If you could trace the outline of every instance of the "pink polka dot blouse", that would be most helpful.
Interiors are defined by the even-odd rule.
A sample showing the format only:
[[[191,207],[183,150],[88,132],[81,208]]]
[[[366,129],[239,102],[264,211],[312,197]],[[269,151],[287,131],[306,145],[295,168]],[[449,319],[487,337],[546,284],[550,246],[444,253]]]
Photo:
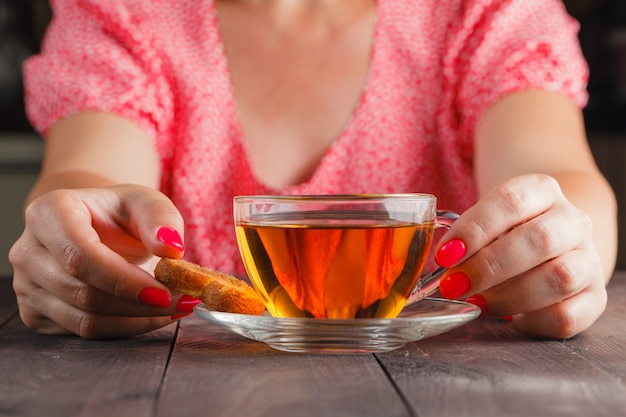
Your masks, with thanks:
[[[232,197],[244,194],[375,193],[425,192],[437,195],[439,207],[462,212],[477,200],[473,174],[473,131],[484,110],[508,92],[532,88],[563,92],[582,108],[586,102],[587,67],[577,41],[578,23],[567,15],[561,0],[378,0],[376,27],[368,79],[351,119],[327,151],[313,176],[306,183],[275,190],[262,183],[252,170],[238,120],[213,0],[53,0],[54,16],[40,54],[29,59],[24,67],[27,111],[33,126],[43,134],[60,118],[86,109],[113,112],[135,121],[151,135],[160,154],[162,169],[162,190],[171,197],[185,218],[186,258],[228,272],[244,274],[237,249],[232,218]]]

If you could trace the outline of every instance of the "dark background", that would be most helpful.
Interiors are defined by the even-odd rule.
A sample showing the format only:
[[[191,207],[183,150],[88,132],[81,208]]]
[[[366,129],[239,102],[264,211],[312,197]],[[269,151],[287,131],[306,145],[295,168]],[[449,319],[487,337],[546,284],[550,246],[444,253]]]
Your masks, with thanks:
[[[589,86],[590,100],[585,112],[588,129],[593,132],[626,133],[626,0],[563,0],[569,12],[581,23],[580,39],[583,51],[589,63],[591,74]],[[20,67],[23,60],[31,54],[37,52],[50,15],[47,0],[0,0],[0,132],[31,131],[30,127],[24,115]]]
[[[590,80],[589,84],[590,100],[585,111],[588,129],[593,132],[600,131],[609,133],[626,133],[626,0],[564,0],[569,12],[580,21],[581,27],[579,37],[584,54],[588,61],[590,69]]]
[[[11,132],[32,131],[24,115],[21,76],[21,65],[24,59],[39,50],[40,42],[50,17],[50,10],[46,0],[0,0],[0,132]]]

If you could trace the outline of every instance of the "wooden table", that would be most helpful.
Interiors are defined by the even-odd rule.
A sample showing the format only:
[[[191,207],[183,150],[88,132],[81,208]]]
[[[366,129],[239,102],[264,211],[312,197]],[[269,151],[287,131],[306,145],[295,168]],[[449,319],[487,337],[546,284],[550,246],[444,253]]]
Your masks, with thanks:
[[[247,340],[193,316],[159,331],[122,341],[87,341],[74,337],[43,336],[25,328],[19,318],[9,279],[0,279],[0,416],[133,416],[202,417],[301,416],[499,416],[626,416],[626,272],[617,272],[610,285],[609,305],[605,314],[590,330],[568,341],[535,340],[517,333],[507,321],[479,319],[448,333],[410,344],[395,352],[372,355],[313,355],[278,352],[261,343]]]

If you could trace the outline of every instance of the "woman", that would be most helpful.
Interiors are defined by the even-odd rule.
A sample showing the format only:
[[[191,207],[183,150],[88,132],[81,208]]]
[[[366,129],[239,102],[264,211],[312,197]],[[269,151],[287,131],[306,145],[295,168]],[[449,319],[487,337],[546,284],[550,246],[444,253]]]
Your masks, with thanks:
[[[480,306],[485,316],[509,316],[516,329],[538,337],[570,337],[590,327],[607,305],[605,287],[614,266],[616,250],[616,211],[613,193],[595,165],[586,142],[581,109],[586,103],[587,69],[576,39],[577,26],[559,0],[378,0],[340,0],[122,1],[52,1],[54,16],[41,52],[24,66],[28,115],[47,143],[40,177],[27,200],[25,231],[10,252],[21,317],[27,325],[45,334],[74,333],[86,338],[125,337],[159,328],[187,314],[197,300],[172,295],[149,273],[157,256],[181,257],[228,272],[243,274],[232,228],[232,196],[240,194],[286,194],[427,192],[437,195],[440,207],[463,213],[438,246],[437,261],[450,269],[441,281],[441,293],[448,298],[465,299]]]

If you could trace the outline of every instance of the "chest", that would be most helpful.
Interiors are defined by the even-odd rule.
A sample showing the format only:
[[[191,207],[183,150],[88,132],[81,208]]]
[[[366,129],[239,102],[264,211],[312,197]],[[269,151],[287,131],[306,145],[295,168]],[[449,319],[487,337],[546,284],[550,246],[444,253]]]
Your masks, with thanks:
[[[234,2],[217,2],[219,29],[229,73],[232,93],[249,157],[256,174],[262,182],[275,187],[298,184],[310,178],[325,153],[350,120],[367,81],[375,27],[375,3],[339,15],[338,21],[324,23],[322,15],[299,16],[297,21],[282,22],[255,10],[239,6]]]

